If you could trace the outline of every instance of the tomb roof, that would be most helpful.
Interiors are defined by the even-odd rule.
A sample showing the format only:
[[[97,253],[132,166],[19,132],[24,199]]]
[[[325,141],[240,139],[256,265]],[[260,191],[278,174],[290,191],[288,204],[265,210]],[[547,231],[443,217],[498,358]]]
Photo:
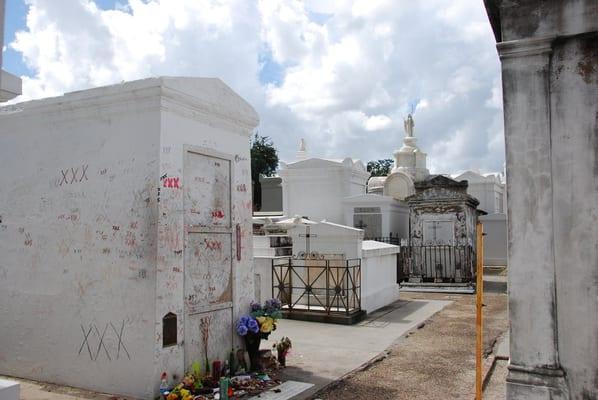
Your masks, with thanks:
[[[161,103],[156,103],[156,107],[169,107],[173,104],[180,109],[187,109],[197,116],[205,116],[209,115],[236,123],[251,131],[259,122],[258,115],[251,105],[238,95],[220,79],[216,78],[184,77],[153,77],[144,79],[65,93],[59,96],[23,102],[0,107],[0,119],[25,117],[38,113],[57,113],[72,112],[76,110],[83,112],[95,112],[104,107],[119,107],[128,108],[127,104],[153,98],[161,98]],[[252,134],[248,130],[247,135]]]

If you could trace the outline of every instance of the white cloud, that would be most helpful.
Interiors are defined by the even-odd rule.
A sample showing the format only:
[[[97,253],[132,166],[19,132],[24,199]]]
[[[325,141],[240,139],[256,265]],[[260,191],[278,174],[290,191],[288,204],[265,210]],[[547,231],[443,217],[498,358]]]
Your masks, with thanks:
[[[364,160],[389,158],[402,140],[402,120],[415,104],[416,133],[421,149],[428,152],[432,171],[447,172],[464,169],[500,170],[504,161],[499,68],[493,36],[482,3],[468,0],[429,0],[418,2],[384,0],[284,1],[262,0],[255,2],[240,0],[121,0],[115,10],[102,10],[91,0],[28,0],[27,31],[18,32],[11,47],[20,53],[34,75],[23,78],[24,99],[53,95],[94,86],[158,75],[218,76],[255,106],[261,117],[260,133],[271,137],[285,160],[294,156],[299,138],[306,137],[310,153],[337,158],[351,156]],[[264,56],[269,54],[280,70],[280,78],[270,84],[259,81]],[[326,16],[316,21],[311,19],[314,13]]]
[[[377,131],[382,130],[389,127],[392,121],[388,116],[384,115],[376,115],[370,117],[365,120],[364,124],[364,128],[368,131]]]

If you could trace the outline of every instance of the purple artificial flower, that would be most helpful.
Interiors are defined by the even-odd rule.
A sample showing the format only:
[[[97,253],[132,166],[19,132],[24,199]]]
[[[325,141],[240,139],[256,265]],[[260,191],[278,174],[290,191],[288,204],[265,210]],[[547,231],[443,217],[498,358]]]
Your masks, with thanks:
[[[282,302],[277,298],[273,298],[272,301],[273,306],[276,310],[280,310],[282,306]]]
[[[257,303],[252,301],[251,304],[251,311],[254,312],[258,311],[262,309],[262,307],[260,303]]]
[[[247,325],[248,330],[253,333],[258,333],[259,331],[259,326],[256,320],[254,319],[250,319]]]
[[[236,330],[238,335],[243,336],[247,335],[248,331],[248,329],[246,325],[242,324],[238,324]]]
[[[246,326],[248,323],[250,319],[251,318],[247,316],[244,316],[240,317],[240,318],[238,323]]]

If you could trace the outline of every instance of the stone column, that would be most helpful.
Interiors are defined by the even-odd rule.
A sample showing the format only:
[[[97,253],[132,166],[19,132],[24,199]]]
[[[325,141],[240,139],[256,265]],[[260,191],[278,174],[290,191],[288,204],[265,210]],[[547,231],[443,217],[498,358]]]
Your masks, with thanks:
[[[563,371],[560,366],[558,354],[553,223],[553,209],[551,157],[550,94],[550,62],[552,37],[501,42],[497,45],[502,64],[502,69],[507,167],[509,264],[510,362],[507,383],[507,399],[568,399]]]

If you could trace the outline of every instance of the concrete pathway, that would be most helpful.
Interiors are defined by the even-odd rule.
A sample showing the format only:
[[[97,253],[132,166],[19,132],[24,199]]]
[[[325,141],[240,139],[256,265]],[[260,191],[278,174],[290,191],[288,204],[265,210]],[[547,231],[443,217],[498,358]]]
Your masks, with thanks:
[[[292,340],[293,348],[287,359],[286,378],[316,384],[313,388],[294,398],[297,399],[306,398],[329,383],[340,378],[367,363],[381,354],[405,333],[416,328],[433,315],[452,302],[441,300],[418,300],[406,301],[400,300],[371,314],[359,324],[350,326],[288,320],[280,321],[279,328],[272,333],[267,344],[262,343],[262,348],[272,344],[283,336],[287,336]]]

